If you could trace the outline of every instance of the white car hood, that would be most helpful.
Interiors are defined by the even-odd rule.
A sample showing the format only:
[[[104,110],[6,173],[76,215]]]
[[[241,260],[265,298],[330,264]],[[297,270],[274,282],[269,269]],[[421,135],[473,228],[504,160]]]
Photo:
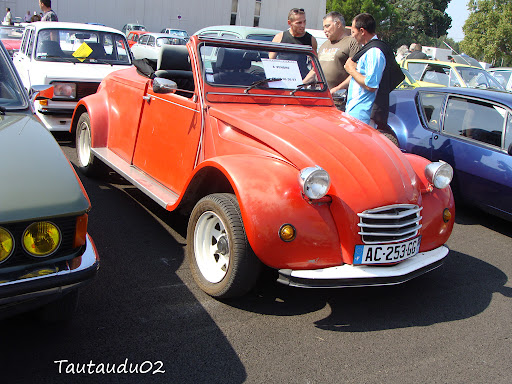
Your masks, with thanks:
[[[67,81],[101,82],[102,79],[111,72],[121,69],[125,69],[129,67],[128,65],[91,64],[87,63],[78,63],[46,62],[38,61],[31,66],[30,73],[31,85],[39,85],[48,84],[52,81],[58,80]]]

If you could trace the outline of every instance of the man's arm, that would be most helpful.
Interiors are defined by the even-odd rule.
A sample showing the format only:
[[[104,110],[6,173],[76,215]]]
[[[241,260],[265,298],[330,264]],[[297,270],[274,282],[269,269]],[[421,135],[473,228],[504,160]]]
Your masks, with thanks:
[[[283,35],[283,32],[279,32],[279,33],[275,35],[272,41],[272,42],[281,43]],[[275,52],[269,52],[269,59],[275,59],[277,55],[277,53]]]
[[[317,54],[318,45],[317,42],[316,38],[313,35],[312,38],[312,47],[313,49],[315,54]]]
[[[348,76],[343,82],[334,87],[330,89],[331,94],[336,92],[342,89],[348,89],[349,84],[352,77],[350,76]]]
[[[344,67],[345,69],[360,86],[369,91],[374,92],[379,88],[372,88],[367,86],[365,82],[366,76],[363,75],[357,71],[357,63],[352,60],[352,58],[348,58],[346,62]]]

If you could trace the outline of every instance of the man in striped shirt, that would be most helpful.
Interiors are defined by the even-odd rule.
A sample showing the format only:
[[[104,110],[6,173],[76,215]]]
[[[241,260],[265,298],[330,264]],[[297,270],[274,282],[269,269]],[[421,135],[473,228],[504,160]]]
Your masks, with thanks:
[[[349,58],[345,64],[345,70],[353,77],[350,81],[347,96],[346,113],[368,124],[370,123],[372,108],[386,65],[386,59],[383,52],[379,49],[374,47],[366,51],[356,62]],[[351,28],[353,37],[363,46],[368,43],[373,39],[377,39],[376,32],[376,23],[374,18],[370,14],[365,13],[357,15],[353,20]]]

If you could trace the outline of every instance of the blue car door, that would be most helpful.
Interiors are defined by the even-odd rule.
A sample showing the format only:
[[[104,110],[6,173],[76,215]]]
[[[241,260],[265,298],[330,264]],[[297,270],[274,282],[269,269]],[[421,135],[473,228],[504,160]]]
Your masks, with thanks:
[[[443,160],[451,164],[455,172],[453,185],[467,203],[475,204],[496,214],[501,212],[512,213],[512,158],[508,152],[512,137],[510,111],[501,105],[468,96],[450,95],[446,101],[440,133],[434,135],[432,141],[432,161]]]

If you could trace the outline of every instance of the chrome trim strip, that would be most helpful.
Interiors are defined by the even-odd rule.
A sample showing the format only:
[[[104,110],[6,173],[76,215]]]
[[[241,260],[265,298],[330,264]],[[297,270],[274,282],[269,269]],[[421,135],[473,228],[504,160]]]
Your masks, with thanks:
[[[188,107],[182,104],[173,102],[167,99],[162,98],[154,95],[155,94],[151,94],[150,97],[153,98],[169,103],[189,110],[197,113],[201,112],[199,110]]]
[[[370,224],[364,223],[360,223],[356,224],[360,227],[365,228],[400,228],[405,226],[414,224],[423,218],[420,216],[416,218],[405,222],[401,222],[397,224],[390,224],[392,223],[386,224],[380,224],[374,223]]]

